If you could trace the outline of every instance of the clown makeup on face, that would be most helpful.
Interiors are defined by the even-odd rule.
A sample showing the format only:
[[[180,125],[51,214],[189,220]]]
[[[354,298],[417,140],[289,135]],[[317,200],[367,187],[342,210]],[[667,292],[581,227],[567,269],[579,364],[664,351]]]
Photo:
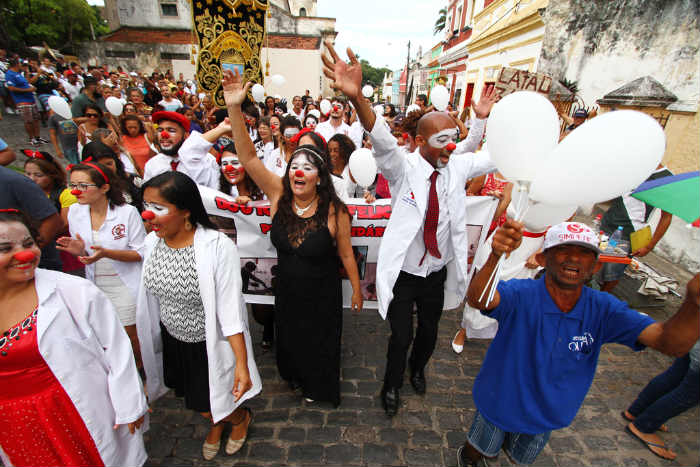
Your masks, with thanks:
[[[159,137],[159,143],[161,150],[164,154],[172,156],[176,155],[184,141],[185,132],[184,129],[174,122],[164,120],[160,122],[158,135]]]
[[[319,182],[319,177],[318,168],[312,163],[312,158],[316,156],[304,152],[300,152],[290,161],[289,168],[289,178],[293,193],[299,195],[314,191],[315,187]]]
[[[221,170],[227,181],[233,185],[235,185],[241,182],[244,176],[244,169],[239,160],[237,155],[225,151],[221,161]]]
[[[456,143],[460,131],[456,128],[448,128],[436,133],[432,135],[428,138],[428,144],[432,147],[436,149],[440,149],[445,148],[448,144],[452,143]]]
[[[40,250],[31,236],[26,226],[19,222],[0,222],[0,281],[5,284],[13,282],[23,282],[33,277],[34,271],[38,264],[41,254]]]
[[[280,132],[280,121],[278,117],[273,115],[270,119],[270,129],[274,137],[275,137],[279,136]]]
[[[317,122],[315,118],[308,117],[305,121],[305,127],[309,128],[313,130],[314,130],[317,124]]]
[[[143,202],[144,211],[149,211],[153,212],[157,216],[166,216],[169,212],[169,208],[164,206],[157,203],[153,203]]]
[[[297,135],[300,131],[298,128],[294,127],[289,127],[284,130],[284,137],[288,140],[292,138]]]
[[[147,187],[144,191],[143,198],[144,211],[141,216],[147,220],[150,228],[154,231],[159,238],[171,238],[176,235],[184,229],[185,221],[189,216],[189,212],[180,210],[175,205],[170,203],[162,197],[158,188],[152,187]]]

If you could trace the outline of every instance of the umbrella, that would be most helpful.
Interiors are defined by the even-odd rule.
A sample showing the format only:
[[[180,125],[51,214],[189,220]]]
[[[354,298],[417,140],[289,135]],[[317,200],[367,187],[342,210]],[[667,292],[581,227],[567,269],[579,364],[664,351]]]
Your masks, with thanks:
[[[631,196],[653,206],[677,216],[689,223],[691,223],[700,217],[700,172],[695,171],[657,179],[645,182],[634,191]]]

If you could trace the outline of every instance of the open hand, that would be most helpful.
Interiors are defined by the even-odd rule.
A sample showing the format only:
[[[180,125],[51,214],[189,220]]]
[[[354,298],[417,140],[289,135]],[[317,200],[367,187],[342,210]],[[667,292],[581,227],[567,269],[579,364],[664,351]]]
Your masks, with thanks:
[[[472,107],[475,113],[476,118],[483,119],[487,118],[494,104],[500,99],[500,95],[496,90],[493,85],[489,86],[483,86],[479,101],[474,103]]]
[[[106,257],[106,249],[100,246],[92,246],[91,249],[95,252],[89,256],[78,256],[78,260],[85,265],[89,265],[94,263],[100,259]]]
[[[127,425],[129,429],[130,434],[134,434],[136,430],[140,428],[143,423],[145,416],[145,414],[136,420],[136,421],[128,423]],[[117,430],[120,425],[114,425],[113,429]]]
[[[243,84],[243,79],[237,69],[233,71],[229,70],[223,70],[223,75],[222,86],[224,99],[227,106],[232,105],[236,105],[240,106],[244,101],[247,95],[249,89],[252,85],[251,81]]]
[[[329,58],[325,53],[321,56],[324,64],[323,71],[326,77],[332,81],[331,87],[336,90],[340,91],[352,100],[360,97],[362,78],[362,68],[357,58],[350,48],[347,48],[347,52],[350,62],[349,64],[339,58],[330,41],[326,41],[325,44],[330,54]]]
[[[500,256],[503,254],[509,254],[520,246],[522,240],[523,224],[508,218],[505,223],[495,232],[492,244],[492,251],[496,256]]]
[[[85,243],[79,234],[76,234],[76,238],[70,237],[59,237],[56,241],[56,247],[58,250],[65,251],[75,256],[81,256],[86,255],[85,248]]]

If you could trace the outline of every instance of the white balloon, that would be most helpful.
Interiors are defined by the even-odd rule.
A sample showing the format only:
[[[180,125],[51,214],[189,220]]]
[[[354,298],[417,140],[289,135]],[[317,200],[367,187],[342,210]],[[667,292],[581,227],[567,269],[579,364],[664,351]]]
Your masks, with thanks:
[[[320,102],[319,106],[322,114],[326,115],[330,113],[331,109],[331,104],[329,100],[325,99],[324,99]]]
[[[420,109],[420,107],[418,105],[414,104],[410,104],[406,109],[405,113],[407,115],[412,112],[415,111],[419,111]]]
[[[48,100],[48,104],[51,109],[57,114],[66,119],[72,119],[72,114],[70,105],[62,98],[58,96],[50,96]]]
[[[276,74],[271,77],[271,82],[276,86],[281,86],[285,84],[286,80],[284,76],[279,74]]]
[[[352,153],[348,162],[351,175],[357,183],[359,185],[366,188],[374,182],[377,172],[377,166],[371,150],[364,148],[359,148]]]
[[[449,101],[449,90],[445,86],[441,85],[437,85],[432,88],[430,95],[430,99],[434,107],[439,111],[446,111]]]
[[[554,106],[543,95],[530,91],[520,91],[508,95],[495,104],[488,118],[487,137],[489,152],[500,173],[510,181],[532,181],[542,170],[542,161],[556,146],[559,136],[559,119]]]
[[[362,89],[362,94],[364,97],[369,98],[373,96],[374,92],[374,88],[370,85],[365,85]]]
[[[121,115],[123,110],[123,103],[117,98],[113,96],[109,96],[105,101],[105,106],[108,111],[113,115],[117,117]]]
[[[620,110],[602,114],[584,123],[573,131],[554,149],[541,166],[532,184],[530,196],[533,200],[559,205],[585,205],[613,199],[634,189],[647,179],[661,161],[665,150],[665,133],[656,120],[643,113],[630,110]]]
[[[265,90],[264,88],[261,84],[257,83],[252,86],[251,91],[252,96],[256,102],[263,102],[265,98]]]
[[[573,205],[556,205],[545,203],[538,203],[528,199],[528,208],[521,222],[524,224],[526,230],[530,232],[536,233],[544,231],[550,226],[558,224],[567,220],[576,212],[577,206]],[[507,216],[514,219],[516,215],[516,207],[512,201],[507,208]]]
[[[384,105],[379,104],[379,105],[374,106],[373,110],[377,116],[383,116],[384,112]]]

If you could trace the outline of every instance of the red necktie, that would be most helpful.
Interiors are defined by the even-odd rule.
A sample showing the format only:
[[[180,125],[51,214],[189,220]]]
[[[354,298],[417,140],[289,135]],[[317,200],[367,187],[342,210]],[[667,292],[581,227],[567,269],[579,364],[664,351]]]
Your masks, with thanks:
[[[178,166],[179,162],[178,160],[171,160],[170,164],[171,166],[172,171],[176,171]]]
[[[430,185],[426,216],[424,226],[424,242],[426,249],[426,253],[430,253],[433,257],[442,258],[437,244],[437,228],[439,216],[439,205],[436,188],[436,180],[439,173],[436,169],[430,176],[431,185]]]

